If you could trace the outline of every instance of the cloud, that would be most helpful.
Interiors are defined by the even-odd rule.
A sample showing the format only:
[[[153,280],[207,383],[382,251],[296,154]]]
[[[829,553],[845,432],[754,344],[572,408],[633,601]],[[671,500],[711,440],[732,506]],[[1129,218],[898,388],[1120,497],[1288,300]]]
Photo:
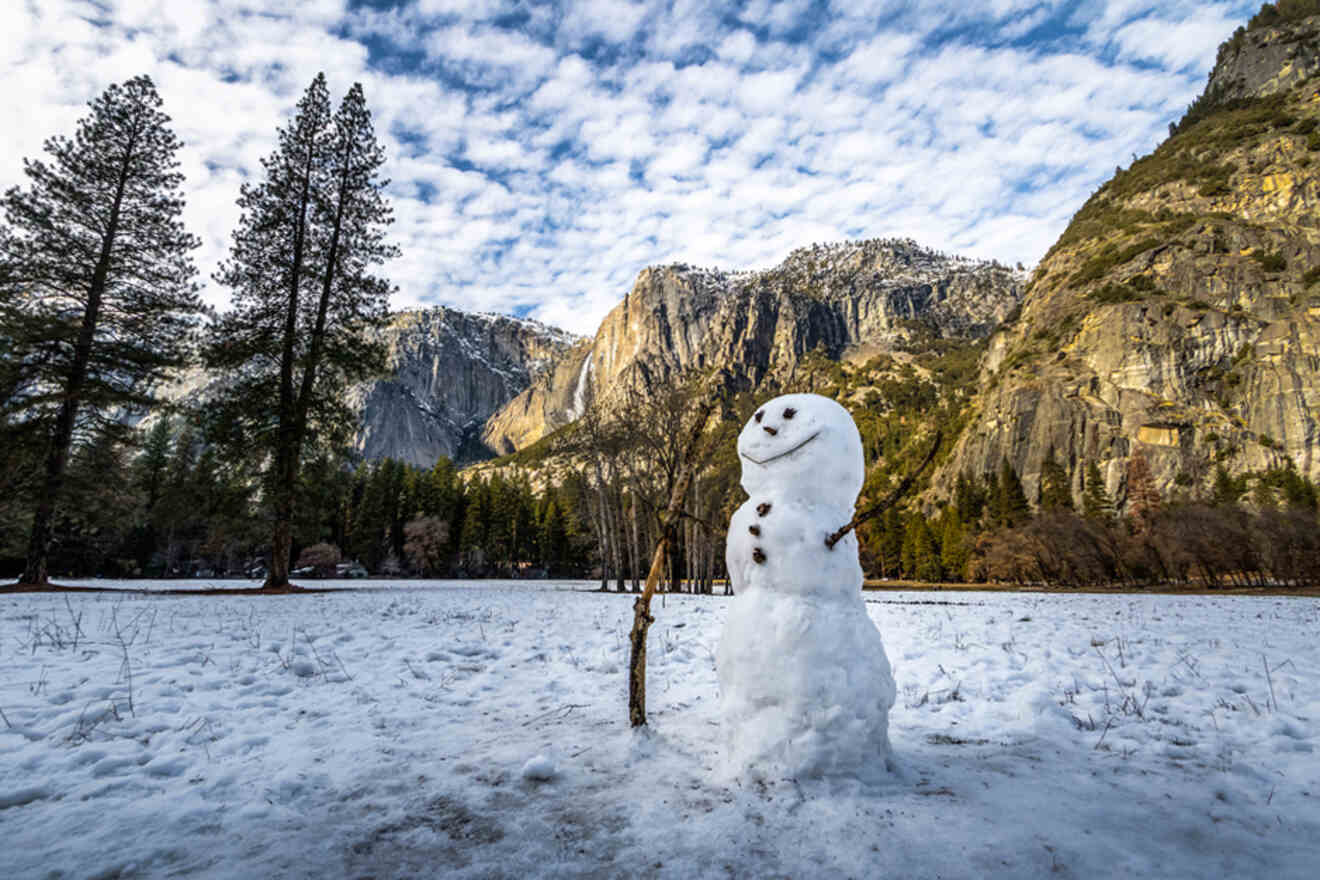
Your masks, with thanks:
[[[0,52],[6,87],[0,94],[0,186],[22,183],[21,158],[38,156],[45,136],[71,132],[86,103],[111,83],[144,72],[154,77],[185,147],[186,223],[205,243],[196,260],[206,279],[226,253],[241,182],[254,179],[308,81],[324,69],[335,97],[362,81],[386,152],[401,258],[388,268],[399,289],[395,307],[432,303],[530,315],[580,332],[591,333],[645,265],[672,260],[734,268],[771,266],[797,245],[856,236],[909,235],[935,248],[1029,264],[1040,258],[1090,192],[1131,156],[1151,149],[1203,84],[1218,43],[1254,11],[1254,3],[1124,0],[1081,5],[1037,0],[741,2],[722,7],[697,0],[556,2],[419,0],[362,3],[345,0],[193,0],[15,0],[0,17],[6,33]],[[223,308],[230,294],[208,281],[205,298]]]

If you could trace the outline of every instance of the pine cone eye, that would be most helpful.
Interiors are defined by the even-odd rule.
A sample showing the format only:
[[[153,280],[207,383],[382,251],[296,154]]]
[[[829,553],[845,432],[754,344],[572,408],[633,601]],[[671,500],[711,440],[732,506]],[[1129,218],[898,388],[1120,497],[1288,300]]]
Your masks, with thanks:
[[[760,423],[764,415],[764,410],[756,411],[754,418],[755,422]]]
[[[791,419],[796,415],[796,410],[790,407],[786,409],[783,413],[783,419]]]

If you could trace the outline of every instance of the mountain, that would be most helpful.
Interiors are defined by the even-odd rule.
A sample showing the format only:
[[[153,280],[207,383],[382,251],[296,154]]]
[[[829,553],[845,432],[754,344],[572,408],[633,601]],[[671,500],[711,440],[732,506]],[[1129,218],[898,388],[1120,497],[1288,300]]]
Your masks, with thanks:
[[[968,426],[936,477],[935,494],[947,496],[958,473],[990,474],[1006,459],[1017,469],[1030,496],[1039,486],[1041,466],[1051,452],[1068,471],[1078,498],[1086,462],[1098,461],[1111,497],[1124,498],[1127,460],[1140,448],[1163,492],[1205,487],[1219,465],[1234,474],[1289,465],[1312,478],[1320,478],[1320,15],[1287,19],[1269,6],[1222,46],[1205,91],[1157,150],[1120,171],[1091,197],[1035,270],[1018,316],[991,338]]]
[[[521,449],[576,419],[593,398],[607,405],[629,394],[642,393],[690,369],[723,371],[735,389],[756,389],[769,379],[787,385],[805,356],[816,351],[831,360],[860,359],[895,349],[918,338],[974,339],[988,336],[1018,305],[1024,279],[1020,273],[996,263],[947,256],[921,247],[911,240],[872,240],[806,247],[792,252],[782,264],[765,272],[727,271],[676,264],[644,269],[623,301],[609,313],[592,339],[581,341],[489,419],[481,436],[486,446],[502,454]]]
[[[397,314],[385,332],[388,377],[352,390],[349,400],[362,415],[354,446],[368,460],[391,458],[427,468],[442,454],[460,463],[488,457],[489,453],[480,445],[480,433],[488,417],[543,374],[579,337],[533,321],[437,307]]]
[[[396,313],[381,333],[387,349],[387,376],[348,389],[348,403],[360,416],[353,446],[367,461],[389,457],[428,469],[442,455],[463,464],[491,456],[479,440],[482,427],[491,415],[550,368],[580,337],[533,321],[497,315],[470,313],[442,306]],[[203,404],[213,386],[224,379],[192,368],[162,393],[165,399]]]

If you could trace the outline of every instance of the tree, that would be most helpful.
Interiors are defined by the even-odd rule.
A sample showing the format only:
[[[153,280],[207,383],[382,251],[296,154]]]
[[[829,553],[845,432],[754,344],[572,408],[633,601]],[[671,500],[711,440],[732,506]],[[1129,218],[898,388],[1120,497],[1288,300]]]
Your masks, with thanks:
[[[539,559],[549,575],[561,573],[567,562],[569,555],[569,544],[567,524],[562,508],[555,499],[551,497],[542,522],[539,540]]]
[[[446,559],[449,540],[449,524],[436,517],[423,517],[408,522],[404,528],[405,540],[404,549],[405,553],[416,569],[424,575],[432,575],[442,569]]]
[[[1101,523],[1107,523],[1111,520],[1113,513],[1113,504],[1107,493],[1104,480],[1095,461],[1090,461],[1087,466],[1083,491],[1083,514],[1086,519]]]
[[[1067,471],[1056,459],[1053,447],[1051,447],[1042,465],[1040,495],[1040,508],[1045,511],[1073,511],[1073,500]]]
[[[978,482],[965,471],[959,473],[956,479],[954,494],[954,502],[957,514],[961,522],[971,525],[979,520],[986,501],[985,492]]]
[[[1127,482],[1127,512],[1136,533],[1144,533],[1149,532],[1153,519],[1163,504],[1148,462],[1140,448],[1133,451],[1128,463]]]
[[[336,572],[336,567],[342,558],[339,548],[332,544],[324,542],[305,547],[299,555],[296,564],[298,568],[313,568],[318,577],[332,577]]]
[[[1018,473],[1006,458],[1002,461],[996,490],[991,498],[992,510],[996,523],[1003,526],[1010,527],[1022,524],[1031,517],[1031,510]]]
[[[905,569],[908,577],[927,582],[937,582],[942,580],[943,571],[941,567],[940,552],[926,518],[919,512],[914,512],[909,515],[905,537]]]
[[[960,580],[965,580],[967,576],[967,568],[971,550],[966,532],[956,507],[946,510],[940,544],[941,548],[940,562],[947,576]]]
[[[115,417],[122,411],[142,411],[154,402],[154,388],[169,370],[186,362],[201,304],[193,280],[195,269],[188,254],[199,242],[182,227],[182,182],[175,156],[179,146],[150,77],[140,76],[110,87],[90,104],[91,113],[79,121],[74,137],[54,136],[43,145],[50,161],[24,160],[29,188],[12,187],[2,198],[8,230],[0,238],[0,378],[5,394],[0,416],[8,435],[17,423],[29,428],[23,437],[38,444],[41,463],[23,582],[48,583],[48,556],[72,447],[104,431],[112,438],[127,430]]]
[[[205,350],[207,366],[235,377],[216,402],[211,434],[233,445],[253,446],[270,459],[267,487],[273,514],[271,563],[266,587],[287,587],[300,464],[309,446],[343,444],[354,421],[339,393],[349,384],[369,378],[383,369],[384,348],[370,336],[386,320],[389,283],[371,272],[398,253],[384,238],[392,218],[378,174],[385,155],[376,140],[361,86],[355,83],[332,118],[324,75],[319,73],[298,104],[293,121],[279,132],[279,147],[264,163],[265,180],[243,185],[238,203],[243,212],[227,259],[214,277],[234,292],[234,308],[211,325]]]
[[[1232,477],[1222,464],[1217,466],[1211,493],[1211,505],[1218,507],[1226,507],[1236,505],[1246,490],[1246,478],[1236,478]]]

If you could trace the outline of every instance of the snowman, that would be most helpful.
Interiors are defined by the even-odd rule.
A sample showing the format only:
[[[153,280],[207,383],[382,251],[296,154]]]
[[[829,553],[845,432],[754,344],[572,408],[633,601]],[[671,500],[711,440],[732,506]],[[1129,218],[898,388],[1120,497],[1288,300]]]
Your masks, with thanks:
[[[895,686],[880,633],[865,611],[856,537],[851,531],[830,548],[825,538],[851,519],[864,478],[861,439],[851,416],[839,403],[815,394],[792,394],[775,398],[758,409],[741,432],[737,445],[742,470],[741,485],[750,497],[731,517],[727,542],[727,567],[735,590],[717,656],[726,762],[731,772],[764,779],[778,777],[867,776],[884,771],[889,753],[888,713],[895,700]]]

